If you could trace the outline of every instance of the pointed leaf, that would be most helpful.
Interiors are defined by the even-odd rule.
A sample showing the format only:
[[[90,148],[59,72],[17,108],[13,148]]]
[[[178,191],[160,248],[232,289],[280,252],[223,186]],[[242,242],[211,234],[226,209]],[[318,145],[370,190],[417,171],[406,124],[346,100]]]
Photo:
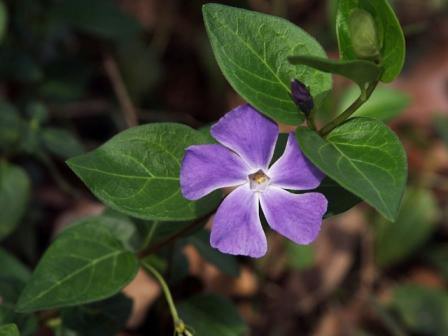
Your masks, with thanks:
[[[247,101],[260,111],[278,122],[289,124],[300,124],[304,118],[290,97],[290,83],[292,79],[297,79],[309,86],[318,106],[326,94],[331,88],[331,76],[305,66],[294,66],[287,63],[287,57],[295,54],[325,57],[325,53],[317,41],[300,28],[283,19],[268,15],[217,4],[208,4],[203,7],[203,14],[209,38],[217,61],[224,75],[235,90]]]
[[[311,129],[299,128],[296,134],[298,140],[305,155],[320,169],[344,188],[361,198],[378,210],[384,217],[393,221],[397,216],[407,177],[407,165],[405,152],[400,142],[394,133],[381,122],[374,119],[357,117],[350,119],[335,129],[324,139]]]

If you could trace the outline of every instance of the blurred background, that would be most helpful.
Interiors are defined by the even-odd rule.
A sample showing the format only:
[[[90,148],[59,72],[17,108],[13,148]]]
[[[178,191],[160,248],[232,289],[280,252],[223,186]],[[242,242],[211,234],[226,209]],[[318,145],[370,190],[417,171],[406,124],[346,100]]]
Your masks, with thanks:
[[[2,0],[0,8],[0,246],[32,269],[57,232],[77,218],[102,212],[103,208],[66,166],[63,160],[96,147],[127,127],[154,122],[181,122],[196,128],[207,126],[242,101],[226,82],[213,57],[201,17],[201,0]],[[203,290],[224,295],[233,301],[247,326],[248,335],[448,335],[448,0],[391,0],[405,32],[407,43],[407,61],[401,77],[391,85],[380,88],[360,113],[388,120],[406,146],[409,164],[409,185],[397,223],[388,223],[364,203],[324,222],[322,233],[315,244],[305,247],[295,246],[270,231],[268,255],[260,260],[238,258],[225,267],[217,267],[209,248],[187,242],[181,245],[173,269],[179,270],[169,280],[176,301]],[[285,17],[315,36],[332,58],[338,58],[334,27],[335,0],[248,0],[218,2]],[[104,335],[172,335],[170,319],[157,283],[142,273],[125,289],[125,295],[133,300],[127,315],[121,318],[121,324]],[[349,103],[356,94],[350,83],[335,76],[334,91],[319,118],[327,120]],[[27,335],[53,335],[44,316],[37,321],[19,320],[19,325],[30,325]],[[79,335],[103,335],[86,327]],[[0,325],[12,318],[0,313]],[[240,333],[223,330],[221,335],[236,335]],[[5,266],[0,261],[0,279]]]

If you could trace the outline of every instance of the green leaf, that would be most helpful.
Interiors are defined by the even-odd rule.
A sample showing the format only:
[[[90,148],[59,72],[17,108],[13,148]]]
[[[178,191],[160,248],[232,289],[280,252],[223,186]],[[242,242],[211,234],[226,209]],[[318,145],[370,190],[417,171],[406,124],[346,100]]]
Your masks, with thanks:
[[[428,335],[448,335],[448,291],[440,289],[424,287],[420,285],[412,284],[405,284],[394,289],[391,307],[398,312],[402,320],[410,330],[416,333]]]
[[[62,158],[67,159],[67,158],[82,154],[84,150],[83,146],[75,135],[68,131],[64,129],[60,128],[55,128],[52,127],[43,129],[41,134],[43,143],[47,150],[56,155]]]
[[[1,239],[9,235],[16,227],[25,212],[29,197],[30,191],[30,181],[25,171],[21,168],[10,164],[6,162],[0,162],[0,239]]]
[[[8,103],[0,101],[0,150],[8,152],[14,149],[19,143],[24,127],[24,122],[20,116],[18,112],[14,106]]]
[[[407,177],[407,165],[405,152],[397,136],[386,126],[381,122],[374,119],[357,117],[349,120],[338,126],[324,140],[315,132],[306,128],[298,128],[296,135],[304,153],[320,170],[343,187],[368,203],[376,209],[386,218],[393,221],[397,216]]]
[[[247,101],[260,111],[278,122],[289,124],[300,124],[304,118],[290,97],[290,83],[292,79],[298,79],[307,85],[316,101],[316,105],[320,105],[325,95],[331,88],[331,76],[305,66],[294,66],[287,63],[287,57],[295,54],[325,57],[325,52],[315,39],[298,27],[283,19],[242,9],[215,4],[208,4],[203,6],[203,14],[209,38],[217,61],[224,75],[235,90]]]
[[[144,219],[163,220],[188,220],[198,218],[210,212],[217,206],[220,199],[220,192],[216,192],[196,202],[186,200],[181,194],[179,180],[180,165],[186,148],[191,145],[196,144],[206,143],[207,139],[199,132],[181,124],[158,123],[136,127],[125,131],[117,135],[97,149],[87,154],[70,159],[67,163],[99,199],[112,208],[132,216]]]
[[[111,298],[100,302],[87,305],[69,308],[63,310],[62,315],[63,325],[74,331],[78,331],[80,335],[87,336],[106,336],[115,335],[124,328],[132,310],[132,300],[121,294],[119,294]]]
[[[382,219],[377,223],[375,235],[375,249],[376,261],[380,266],[385,267],[390,266],[403,260],[408,257],[427,241],[434,229],[438,216],[438,209],[436,200],[430,191],[423,189],[413,187],[408,189],[403,200],[402,208],[394,224]]]
[[[336,74],[346,77],[358,84],[359,87],[364,88],[366,84],[373,82],[378,79],[381,73],[381,69],[375,64],[371,62],[363,60],[359,60],[339,61],[322,58],[306,56],[294,56],[288,57],[289,63],[297,65],[302,64],[324,72]]]
[[[384,86],[376,88],[370,97],[354,114],[354,116],[360,116],[376,118],[384,121],[388,121],[399,115],[399,114],[405,110],[410,103],[411,97],[407,94],[396,89],[391,88]],[[345,92],[341,98],[338,110],[341,114],[360,94],[360,90],[356,86],[352,86]]]
[[[20,336],[20,333],[16,325],[14,324],[8,324],[6,325],[0,326],[0,336]]]
[[[75,1],[69,0],[64,0],[59,2],[51,13],[55,20],[62,20],[69,23],[79,30],[96,35],[99,37],[110,39],[124,39],[136,34],[143,29],[136,19],[126,13],[120,8],[116,2],[108,0],[97,0],[93,1],[85,0],[79,0]]]
[[[353,207],[360,203],[362,200],[358,197],[352,193],[346,190],[333,180],[327,177],[326,177],[315,191],[324,194],[328,201],[328,205],[327,212],[324,217],[329,217],[334,216],[349,210]]]
[[[30,312],[40,310],[79,305],[101,300],[113,296],[133,279],[138,269],[138,261],[135,255],[126,249],[104,223],[107,219],[100,217],[93,217],[82,220],[61,233],[45,253],[20,297],[17,306],[17,312]]]
[[[235,257],[230,255],[224,254],[215,249],[210,246],[210,233],[205,230],[201,230],[194,235],[188,238],[188,242],[192,244],[203,258],[215,266],[224,273],[230,276],[235,277],[239,275],[239,265]]]
[[[353,47],[350,31],[349,22],[351,14],[358,9],[363,9],[372,15],[376,26],[380,48],[380,65],[384,66],[384,71],[380,79],[385,82],[390,82],[398,76],[404,64],[405,56],[405,42],[403,33],[399,22],[392,8],[387,0],[339,0],[338,5],[337,18],[336,22],[337,26],[337,33],[339,48],[343,60],[353,60],[358,58]]]
[[[192,297],[178,305],[179,314],[181,318],[194,332],[194,336],[240,336],[245,334],[247,327],[234,306],[228,299],[212,294],[203,294]]]
[[[12,278],[16,281],[23,282],[21,283],[26,283],[29,279],[31,275],[29,269],[13,256],[4,250],[0,248],[0,265],[3,265],[0,269],[0,278]]]

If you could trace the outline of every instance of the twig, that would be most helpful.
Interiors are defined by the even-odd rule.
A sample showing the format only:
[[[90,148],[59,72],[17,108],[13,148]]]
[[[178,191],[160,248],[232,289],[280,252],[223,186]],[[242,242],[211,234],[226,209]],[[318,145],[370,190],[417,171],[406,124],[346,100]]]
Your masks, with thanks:
[[[113,87],[116,96],[118,100],[122,110],[126,122],[128,127],[133,127],[138,125],[137,111],[130,97],[118,67],[117,63],[111,55],[105,55],[103,62],[104,68],[109,79]]]

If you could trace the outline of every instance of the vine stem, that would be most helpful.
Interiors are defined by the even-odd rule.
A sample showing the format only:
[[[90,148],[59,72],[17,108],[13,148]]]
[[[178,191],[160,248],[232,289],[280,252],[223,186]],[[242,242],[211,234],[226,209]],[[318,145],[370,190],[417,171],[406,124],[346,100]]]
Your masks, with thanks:
[[[333,120],[323,127],[319,132],[321,136],[326,136],[335,128],[346,120],[364,104],[368,100],[378,84],[378,80],[370,83],[367,88],[361,88],[361,93],[359,97],[342,113]]]
[[[192,336],[192,334],[188,331],[186,326],[180,318],[173,300],[171,293],[167,284],[161,274],[153,267],[147,263],[143,262],[143,266],[155,277],[160,284],[164,295],[168,305],[173,320],[174,328],[174,333],[178,335]]]

